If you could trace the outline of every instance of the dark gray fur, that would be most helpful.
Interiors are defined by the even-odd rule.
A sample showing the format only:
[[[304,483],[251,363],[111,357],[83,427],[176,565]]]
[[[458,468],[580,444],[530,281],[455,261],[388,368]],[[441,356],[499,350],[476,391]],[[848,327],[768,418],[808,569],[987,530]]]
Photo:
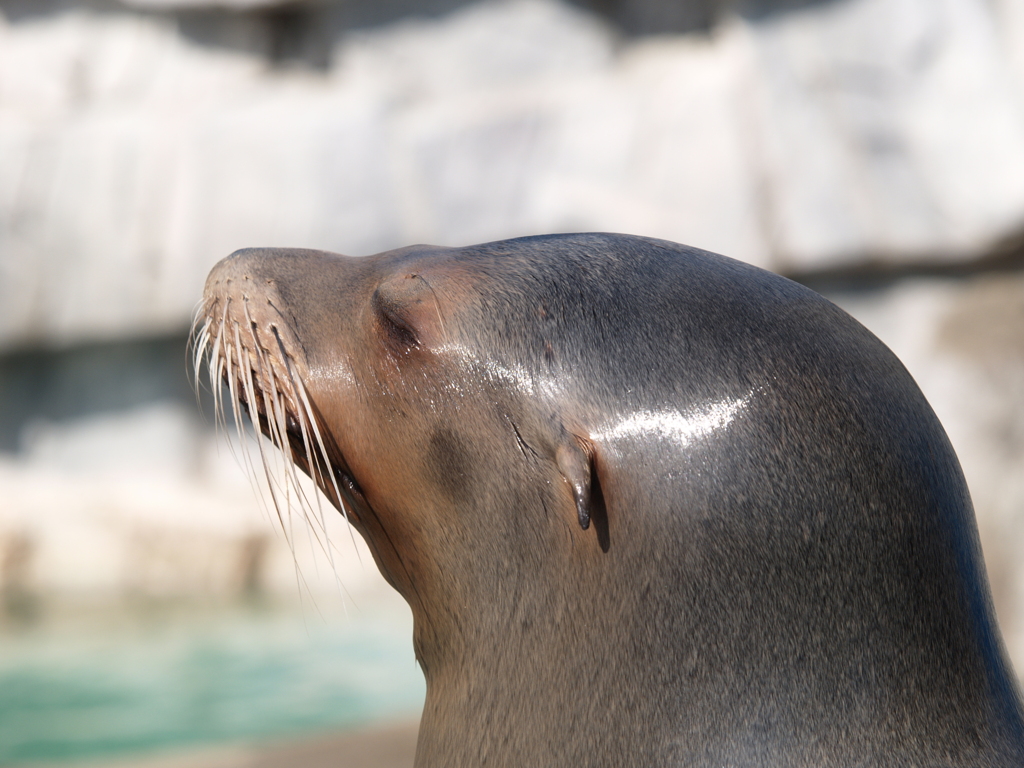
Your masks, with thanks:
[[[1024,766],[1022,701],[994,620],[968,491],[949,440],[909,373],[883,344],[837,307],[799,284],[724,257],[667,242],[619,235],[590,234],[526,238],[452,250],[418,247],[360,260],[327,260],[308,252],[254,251],[244,254],[273,278],[311,360],[331,360],[334,331],[360,312],[351,298],[394,270],[423,270],[429,282],[431,264],[461,264],[473,278],[473,300],[445,308],[445,333],[478,361],[460,371],[459,405],[435,404],[437,428],[417,446],[394,446],[424,460],[425,494],[445,498],[444,541],[416,541],[437,568],[413,573],[430,599],[403,588],[416,616],[416,646],[428,683],[417,766],[766,766]],[[553,455],[558,447],[604,420],[669,409],[688,414],[744,396],[748,405],[727,427],[684,443],[649,436],[620,440],[613,450],[595,437],[589,499],[597,511],[593,528],[581,531]],[[525,397],[502,371],[560,386],[555,394]],[[395,408],[417,407],[411,394]]]

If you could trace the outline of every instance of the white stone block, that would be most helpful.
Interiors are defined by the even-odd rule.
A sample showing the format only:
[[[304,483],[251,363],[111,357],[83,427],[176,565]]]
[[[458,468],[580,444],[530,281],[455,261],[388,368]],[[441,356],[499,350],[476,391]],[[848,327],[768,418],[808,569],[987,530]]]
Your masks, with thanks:
[[[750,26],[763,76],[759,91],[761,149],[765,162],[775,250],[782,266],[791,271],[821,270],[852,265],[866,257],[895,262],[972,258],[1002,234],[1024,224],[1024,111],[995,31],[990,7],[981,0],[844,0],[815,6]]]
[[[975,258],[1024,224],[1024,96],[1009,42],[1024,17],[1012,0],[836,0],[754,22],[731,21],[710,37],[682,36],[618,43],[596,18],[555,0],[491,0],[431,21],[410,21],[341,38],[329,73],[274,69],[256,55],[198,46],[176,32],[166,16],[73,11],[0,25],[0,346],[161,333],[186,325],[210,265],[236,248],[251,245],[306,246],[360,255],[418,241],[455,245],[547,231],[606,230],[666,237],[794,273],[855,266],[870,258],[888,263]]]

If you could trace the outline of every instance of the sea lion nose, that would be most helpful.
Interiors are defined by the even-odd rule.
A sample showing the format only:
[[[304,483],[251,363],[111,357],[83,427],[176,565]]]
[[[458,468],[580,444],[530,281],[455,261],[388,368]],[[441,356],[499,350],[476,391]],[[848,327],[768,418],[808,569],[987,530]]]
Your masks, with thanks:
[[[216,264],[208,275],[204,290],[204,299],[208,302],[244,293],[247,287],[258,281],[261,274],[267,274],[269,266],[266,249],[242,249],[233,253]]]
[[[308,266],[310,261],[322,262],[331,258],[338,263],[349,260],[326,252],[304,249],[264,248],[244,248],[236,251],[216,264],[209,274],[204,291],[204,297],[209,300],[227,292],[244,290],[243,286],[266,286],[288,281],[291,276],[304,276],[309,274]]]
[[[234,252],[214,266],[208,277],[204,291],[204,302],[208,313],[218,306],[223,310],[225,303],[233,305],[233,311],[241,312],[243,305],[266,320],[280,319],[278,313],[288,306],[290,317],[310,315],[319,317],[335,315],[337,319],[350,316],[366,282],[365,278],[372,277],[372,258],[355,258],[318,250],[277,248],[248,248]]]
[[[373,257],[355,258],[317,250],[277,248],[249,248],[234,252],[213,267],[205,285],[203,312],[214,334],[225,324],[246,334],[258,337],[260,345],[274,347],[284,342],[293,353],[305,359],[321,350],[327,360],[334,360],[340,347],[335,337],[322,329],[331,328],[336,335],[344,328],[351,328],[360,301],[366,298],[373,279]]]

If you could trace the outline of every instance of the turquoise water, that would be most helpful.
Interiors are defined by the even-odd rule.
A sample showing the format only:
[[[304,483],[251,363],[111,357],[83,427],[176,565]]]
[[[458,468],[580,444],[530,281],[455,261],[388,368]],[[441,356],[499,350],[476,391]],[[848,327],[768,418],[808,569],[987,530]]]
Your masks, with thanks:
[[[422,706],[425,687],[411,647],[411,619],[406,608],[390,606],[328,613],[289,607],[135,610],[40,622],[18,629],[0,630],[0,765],[87,759],[204,744],[252,741],[342,727],[385,718],[417,716]]]

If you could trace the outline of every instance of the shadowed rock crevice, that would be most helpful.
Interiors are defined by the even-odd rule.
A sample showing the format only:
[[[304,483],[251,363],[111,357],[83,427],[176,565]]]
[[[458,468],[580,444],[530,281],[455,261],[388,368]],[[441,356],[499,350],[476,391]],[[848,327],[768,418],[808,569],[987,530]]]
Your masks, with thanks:
[[[340,0],[224,0],[58,0],[2,0],[0,11],[12,23],[61,12],[74,8],[103,13],[120,13],[127,9],[178,19],[182,33],[199,43],[251,51],[259,48],[274,62],[293,61],[324,67],[327,60],[321,58],[339,36],[350,30],[375,28],[411,18],[435,19],[472,4],[478,0],[360,0],[351,3]],[[754,20],[835,0],[569,0],[579,8],[600,15],[624,35],[634,37],[709,31],[731,11]],[[244,42],[238,31],[248,27],[249,42]]]

